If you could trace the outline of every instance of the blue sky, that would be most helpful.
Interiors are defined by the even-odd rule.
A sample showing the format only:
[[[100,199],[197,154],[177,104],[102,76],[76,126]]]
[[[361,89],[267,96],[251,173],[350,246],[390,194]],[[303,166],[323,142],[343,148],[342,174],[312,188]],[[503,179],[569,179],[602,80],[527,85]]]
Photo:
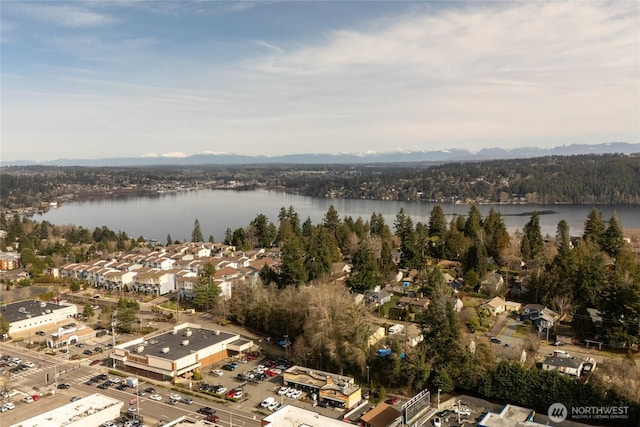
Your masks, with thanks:
[[[640,3],[635,1],[507,2],[362,2],[132,1],[116,1],[1,1],[1,160],[159,156],[180,156],[208,152],[269,155],[379,151],[539,147],[619,141],[640,142]]]

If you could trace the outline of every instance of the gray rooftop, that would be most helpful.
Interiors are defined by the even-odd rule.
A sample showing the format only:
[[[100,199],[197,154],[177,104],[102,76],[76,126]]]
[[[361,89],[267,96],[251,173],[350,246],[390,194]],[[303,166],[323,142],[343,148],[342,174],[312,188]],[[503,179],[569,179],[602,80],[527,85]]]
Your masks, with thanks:
[[[0,305],[0,314],[10,323],[47,314],[48,309],[50,314],[53,311],[62,309],[67,307],[66,305],[62,305],[36,300],[26,300],[18,302]]]
[[[134,344],[124,347],[118,346],[129,351],[134,355],[151,356],[172,360],[176,360],[211,346],[227,341],[237,341],[238,335],[225,332],[199,328],[185,328],[175,331],[171,331],[155,336],[149,338],[144,346],[140,343]],[[165,347],[169,349],[167,353],[162,352]],[[142,347],[142,352],[137,351]]]

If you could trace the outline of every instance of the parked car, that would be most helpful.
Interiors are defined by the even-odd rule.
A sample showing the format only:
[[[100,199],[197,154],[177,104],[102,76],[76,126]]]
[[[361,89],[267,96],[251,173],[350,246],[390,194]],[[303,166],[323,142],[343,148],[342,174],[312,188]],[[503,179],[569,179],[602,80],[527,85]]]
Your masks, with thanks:
[[[150,387],[144,389],[144,392],[153,394],[154,393],[156,392],[154,388]]]
[[[173,393],[173,394],[168,395],[169,399],[174,400],[179,400],[177,401],[181,400],[181,396],[177,394]]]
[[[37,335],[40,336],[44,336],[47,334],[43,331],[38,331],[34,333]]]
[[[389,398],[385,400],[385,403],[392,405],[394,405],[398,403],[399,399],[396,397],[389,397]]]
[[[12,410],[15,409],[15,405],[13,403],[9,402],[8,402],[3,405],[3,406],[7,408],[8,410]]]
[[[274,398],[270,396],[265,399],[260,403],[260,407],[265,409],[269,407],[275,400]]]
[[[34,399],[30,396],[26,396],[21,400],[25,403],[30,404],[28,403],[33,403],[34,401]]]
[[[564,346],[565,344],[565,343],[561,341],[557,341],[553,343],[553,346]]]
[[[218,376],[222,376],[224,375],[223,371],[219,369],[216,369],[211,371],[211,374]]]
[[[149,399],[156,400],[156,401],[160,401],[162,399],[160,395],[158,394],[153,394],[149,396]]]
[[[77,396],[73,396],[70,400],[72,402],[74,402],[80,400],[81,398]]]
[[[94,366],[101,363],[101,360],[97,359],[95,360],[93,360],[90,364],[90,366]]]
[[[439,417],[435,417],[433,421],[433,426],[436,427],[442,427],[442,422],[440,418]]]
[[[82,343],[78,343],[74,345],[79,348],[83,348],[84,346],[84,344]]]
[[[70,385],[66,383],[60,383],[62,384],[58,384],[57,387],[59,389],[69,389],[70,387]]]
[[[501,340],[495,337],[491,337],[490,340],[491,343],[500,344],[502,343]]]
[[[277,394],[280,396],[286,395],[286,393],[291,389],[287,388],[289,387],[283,386],[278,389]]]
[[[83,354],[90,356],[93,355],[93,351],[92,351],[88,349],[86,350],[85,351],[84,349]]]

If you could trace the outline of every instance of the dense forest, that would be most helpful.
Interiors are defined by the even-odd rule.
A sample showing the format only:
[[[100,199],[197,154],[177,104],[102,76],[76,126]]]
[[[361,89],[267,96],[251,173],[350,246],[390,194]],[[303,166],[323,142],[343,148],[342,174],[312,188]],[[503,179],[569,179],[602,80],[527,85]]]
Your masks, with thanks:
[[[36,207],[45,202],[63,202],[72,198],[124,197],[190,188],[222,188],[241,189],[258,188],[275,189],[307,196],[341,198],[416,201],[447,203],[461,202],[550,204],[557,203],[592,204],[640,204],[640,155],[606,155],[555,156],[527,159],[438,164],[423,164],[405,163],[358,165],[277,165],[149,167],[102,167],[98,168],[33,166],[3,167],[0,171],[0,194],[1,206],[4,210]]]

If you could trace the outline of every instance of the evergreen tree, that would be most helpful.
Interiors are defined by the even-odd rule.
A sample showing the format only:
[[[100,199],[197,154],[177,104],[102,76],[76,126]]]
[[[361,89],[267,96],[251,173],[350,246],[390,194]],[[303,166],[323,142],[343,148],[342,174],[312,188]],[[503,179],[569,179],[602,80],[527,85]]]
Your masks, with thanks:
[[[173,242],[173,241],[170,234],[168,234],[166,240],[166,246],[170,246]]]
[[[483,222],[481,214],[474,203],[470,208],[469,212],[464,228],[464,234],[466,237],[473,238],[477,236],[481,232],[482,228],[482,222]]]
[[[619,223],[615,215],[610,219],[602,240],[602,248],[608,255],[612,257],[616,257],[622,248],[624,244],[624,238],[622,228]]]
[[[200,224],[198,219],[195,219],[191,239],[192,242],[203,242],[204,240],[203,235],[201,231]]]
[[[523,231],[523,236],[521,244],[521,251],[523,259],[526,261],[534,259],[541,254],[544,248],[544,244],[541,232],[539,216],[538,212],[534,212],[531,217],[530,221],[525,224]]]
[[[492,208],[483,223],[484,233],[485,237],[483,241],[489,256],[494,258],[496,261],[500,261],[502,252],[510,246],[510,238],[503,220],[502,219],[500,213],[496,211]]]
[[[394,224],[396,230],[396,234],[400,240],[400,250],[401,252],[399,266],[402,268],[413,268],[417,267],[418,263],[417,261],[418,257],[416,253],[416,238],[412,220],[405,212],[403,208],[401,208],[397,215]]]
[[[361,241],[358,249],[353,258],[353,266],[352,275],[347,280],[347,285],[358,292],[363,292],[376,287],[382,285],[382,279],[376,262],[371,249],[370,248],[366,240]]]
[[[199,278],[194,290],[194,297],[193,304],[199,309],[205,311],[209,311],[215,307],[219,296],[221,292],[219,285],[214,281],[216,269],[213,263],[207,263],[202,268],[199,274]]]
[[[440,205],[435,205],[432,209],[430,214],[430,218],[428,224],[428,233],[430,237],[437,236],[443,238],[447,231],[447,227],[446,218],[443,210]]]
[[[585,221],[583,238],[586,240],[590,240],[597,245],[601,246],[605,235],[606,229],[605,222],[600,211],[595,208],[593,208]]]
[[[293,285],[297,286],[304,283],[307,279],[307,273],[304,267],[304,252],[301,241],[297,238],[293,238],[283,244],[281,258],[281,268],[278,280],[278,287],[283,288]]]

